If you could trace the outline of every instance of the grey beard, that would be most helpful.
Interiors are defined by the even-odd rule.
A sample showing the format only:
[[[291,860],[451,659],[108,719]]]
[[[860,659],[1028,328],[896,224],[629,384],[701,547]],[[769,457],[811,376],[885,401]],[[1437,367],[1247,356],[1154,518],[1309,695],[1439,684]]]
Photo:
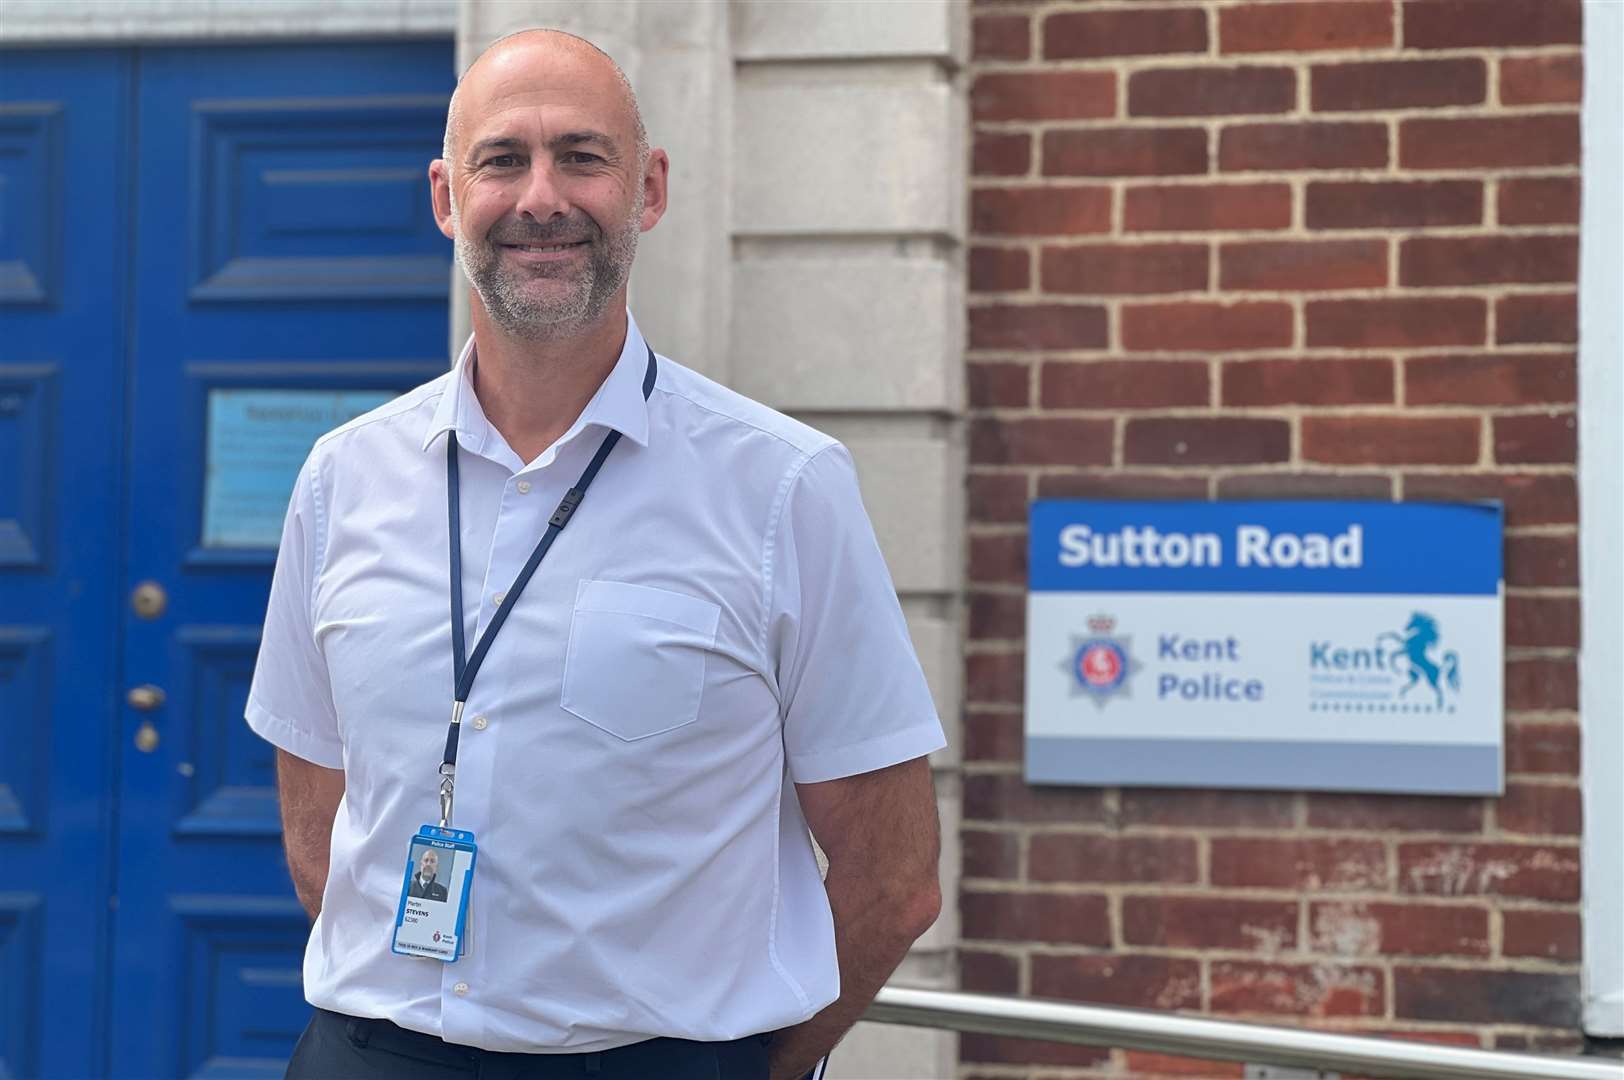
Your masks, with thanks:
[[[462,231],[458,210],[453,206],[455,257],[494,322],[505,334],[519,339],[546,340],[593,323],[601,317],[628,278],[637,248],[642,207],[640,197],[627,220],[617,232],[606,234],[599,228],[590,249],[588,266],[577,278],[557,280],[571,285],[562,295],[539,297],[525,287],[538,276],[514,271],[502,264],[498,244],[489,240],[477,244]]]

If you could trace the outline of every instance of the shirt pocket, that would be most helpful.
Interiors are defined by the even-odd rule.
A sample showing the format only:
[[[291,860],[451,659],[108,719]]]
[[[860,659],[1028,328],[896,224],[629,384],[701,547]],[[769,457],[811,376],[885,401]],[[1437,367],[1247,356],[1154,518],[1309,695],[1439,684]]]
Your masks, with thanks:
[[[712,602],[660,588],[603,580],[583,580],[579,584],[566,653],[560,704],[566,711],[623,740],[633,741],[679,728],[697,719],[704,685],[707,657],[714,644],[721,608]]]

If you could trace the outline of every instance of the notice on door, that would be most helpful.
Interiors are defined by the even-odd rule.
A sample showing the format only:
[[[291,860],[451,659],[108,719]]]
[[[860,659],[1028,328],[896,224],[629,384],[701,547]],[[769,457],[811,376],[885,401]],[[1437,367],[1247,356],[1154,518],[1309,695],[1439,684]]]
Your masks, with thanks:
[[[1026,779],[1037,784],[1137,785],[1491,794],[1502,790],[1502,513],[1499,504],[1403,504],[1364,502],[1123,502],[1051,500],[1034,503],[1030,515],[1026,690]]]
[[[298,471],[318,437],[396,396],[388,390],[329,391],[321,390],[217,389],[209,393],[202,545],[209,548],[277,548],[288,503]]]

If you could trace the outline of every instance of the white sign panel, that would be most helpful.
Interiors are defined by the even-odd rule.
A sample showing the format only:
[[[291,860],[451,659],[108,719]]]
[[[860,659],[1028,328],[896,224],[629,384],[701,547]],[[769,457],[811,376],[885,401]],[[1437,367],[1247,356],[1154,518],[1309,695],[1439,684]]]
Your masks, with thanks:
[[[1501,511],[1498,505],[1291,502],[1169,503],[1041,501],[1032,506],[1026,671],[1026,775],[1029,782],[1480,794],[1498,794],[1503,786]]]

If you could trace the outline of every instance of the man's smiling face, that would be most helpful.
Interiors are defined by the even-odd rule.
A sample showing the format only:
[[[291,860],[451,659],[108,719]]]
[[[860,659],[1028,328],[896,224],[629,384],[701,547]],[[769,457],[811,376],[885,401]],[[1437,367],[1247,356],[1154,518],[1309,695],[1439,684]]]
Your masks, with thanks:
[[[471,70],[458,91],[447,169],[433,171],[438,212],[442,182],[449,207],[441,226],[454,238],[457,258],[492,319],[506,333],[523,338],[545,337],[594,322],[623,294],[641,232],[655,223],[663,206],[663,186],[656,194],[661,206],[648,213],[646,160],[630,95],[607,58],[553,35],[534,35],[492,51]]]

